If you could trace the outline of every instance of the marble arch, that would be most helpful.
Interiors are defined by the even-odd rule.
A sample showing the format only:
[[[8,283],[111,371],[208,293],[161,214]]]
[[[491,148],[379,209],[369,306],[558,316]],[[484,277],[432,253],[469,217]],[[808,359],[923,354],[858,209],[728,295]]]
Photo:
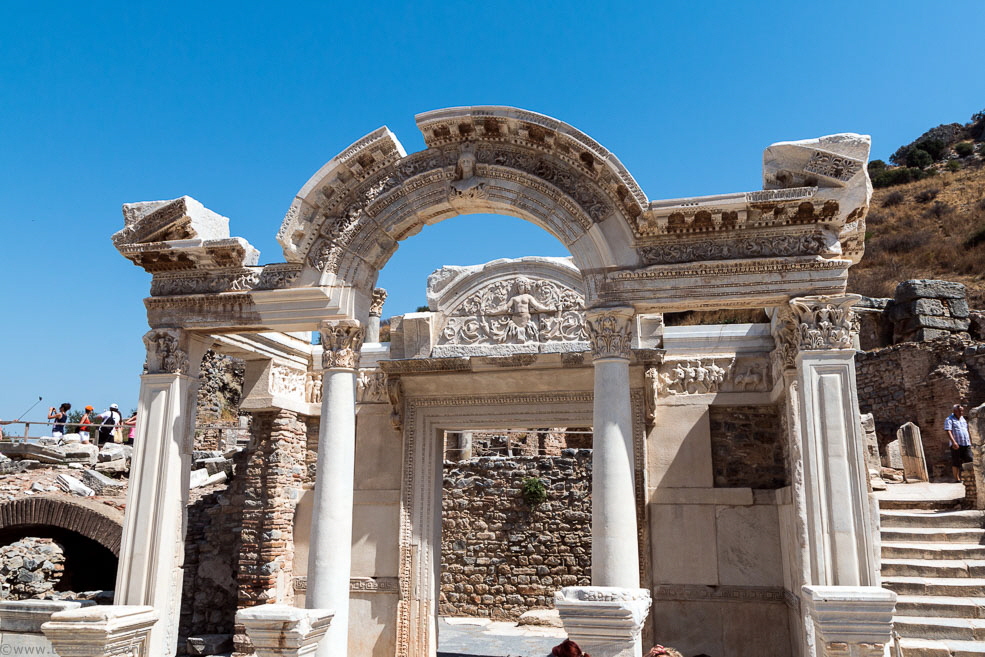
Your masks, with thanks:
[[[286,261],[258,266],[259,253],[244,239],[230,236],[227,220],[189,197],[124,205],[125,227],[112,237],[121,254],[154,275],[145,305],[151,331],[144,336],[147,355],[138,408],[137,437],[116,591],[116,604],[153,606],[161,616],[150,637],[153,655],[173,655],[179,611],[184,504],[193,437],[194,395],[202,353],[212,344],[243,351],[256,361],[256,388],[267,391],[255,411],[320,416],[305,604],[335,610],[335,619],[317,654],[364,656],[347,642],[354,491],[356,411],[371,388],[376,418],[412,462],[414,394],[402,388],[403,374],[478,372],[479,387],[493,370],[582,367],[579,393],[593,400],[592,590],[568,590],[556,603],[576,627],[591,628],[594,616],[619,616],[609,630],[622,638],[621,648],[596,633],[591,655],[640,654],[639,630],[653,594],[702,606],[708,581],[641,582],[635,464],[650,458],[634,449],[644,377],[655,393],[647,406],[651,435],[689,422],[695,436],[705,431],[708,404],[720,393],[734,395],[735,404],[769,405],[782,426],[793,484],[768,497],[784,528],[783,571],[766,587],[724,589],[714,596],[787,605],[778,613],[789,620],[792,654],[814,656],[824,604],[883,604],[875,568],[855,392],[851,297],[844,294],[848,268],[860,258],[871,187],[866,170],[869,137],[848,133],[771,145],[763,152],[763,188],[748,192],[650,201],[615,156],[576,129],[549,117],[508,107],[460,107],[418,115],[427,149],[408,155],[386,127],[370,133],[328,162],[297,194],[277,234]],[[570,354],[465,355],[448,358],[431,349],[437,320],[426,313],[403,316],[401,344],[366,346],[366,326],[378,325],[382,298],[372,290],[379,271],[403,239],[430,223],[470,211],[505,213],[537,223],[567,244],[583,281],[587,351]],[[662,311],[766,307],[774,321],[753,338],[758,356],[708,352],[703,340],[684,340],[687,348],[674,352],[656,331]],[[426,656],[435,652],[426,597],[414,595],[403,607],[421,602],[422,613],[403,613],[399,631],[420,638],[397,642],[395,655]],[[373,499],[399,499],[401,550],[417,535],[408,500],[417,480],[396,474],[394,487]],[[712,487],[697,495],[684,484],[645,506],[700,506],[722,498]],[[687,462],[684,443],[661,441],[664,462]],[[429,580],[411,570],[400,590],[418,591]],[[742,386],[722,377],[741,359]],[[321,331],[317,350],[295,331]],[[305,393],[314,378],[320,383],[318,400]]]

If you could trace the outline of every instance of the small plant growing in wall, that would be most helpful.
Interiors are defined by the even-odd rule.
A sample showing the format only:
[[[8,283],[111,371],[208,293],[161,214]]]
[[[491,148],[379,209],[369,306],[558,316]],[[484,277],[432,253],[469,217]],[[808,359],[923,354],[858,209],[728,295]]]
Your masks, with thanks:
[[[527,505],[532,508],[546,501],[548,496],[546,487],[541,479],[532,477],[524,480],[521,486],[521,493],[524,500]]]

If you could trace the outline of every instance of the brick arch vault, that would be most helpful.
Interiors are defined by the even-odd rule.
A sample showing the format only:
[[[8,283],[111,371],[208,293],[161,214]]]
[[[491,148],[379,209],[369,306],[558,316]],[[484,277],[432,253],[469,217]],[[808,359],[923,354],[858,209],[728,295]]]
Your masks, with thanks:
[[[0,503],[0,533],[19,528],[39,527],[55,527],[73,532],[94,541],[111,552],[115,557],[119,556],[124,514],[109,506],[96,502],[63,498],[54,496],[37,496]]]

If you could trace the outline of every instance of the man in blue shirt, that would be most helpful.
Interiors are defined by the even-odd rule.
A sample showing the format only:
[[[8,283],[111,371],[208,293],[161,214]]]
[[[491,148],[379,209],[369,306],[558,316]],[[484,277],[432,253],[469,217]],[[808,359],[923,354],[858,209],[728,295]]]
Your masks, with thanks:
[[[970,438],[967,421],[964,415],[964,408],[959,404],[954,404],[952,414],[945,420],[944,428],[949,437],[951,452],[952,472],[957,482],[961,483],[961,469],[963,464],[973,461]]]

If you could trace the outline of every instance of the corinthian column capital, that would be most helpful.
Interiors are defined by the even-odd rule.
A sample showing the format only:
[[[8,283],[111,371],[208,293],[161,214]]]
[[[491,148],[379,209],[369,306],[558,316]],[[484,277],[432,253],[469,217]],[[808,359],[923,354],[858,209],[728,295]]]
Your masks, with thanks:
[[[320,327],[321,344],[323,348],[322,369],[355,369],[364,337],[365,330],[357,320],[346,319],[322,321]]]
[[[147,353],[145,364],[145,371],[149,374],[190,374],[190,359],[183,329],[154,329],[143,335],[143,340]]]
[[[375,288],[372,293],[371,303],[368,315],[374,317],[381,317],[384,303],[388,295],[387,290],[383,288]]]
[[[845,295],[841,296],[810,296],[791,299],[787,306],[779,307],[774,322],[774,336],[778,353],[786,367],[792,367],[797,353],[804,351],[815,351],[853,348],[853,331],[857,330],[855,316],[852,307],[861,297],[857,295]]]
[[[632,307],[590,308],[586,314],[586,331],[588,335],[594,359],[616,358],[629,360],[630,356],[632,335],[632,320],[635,312]]]

